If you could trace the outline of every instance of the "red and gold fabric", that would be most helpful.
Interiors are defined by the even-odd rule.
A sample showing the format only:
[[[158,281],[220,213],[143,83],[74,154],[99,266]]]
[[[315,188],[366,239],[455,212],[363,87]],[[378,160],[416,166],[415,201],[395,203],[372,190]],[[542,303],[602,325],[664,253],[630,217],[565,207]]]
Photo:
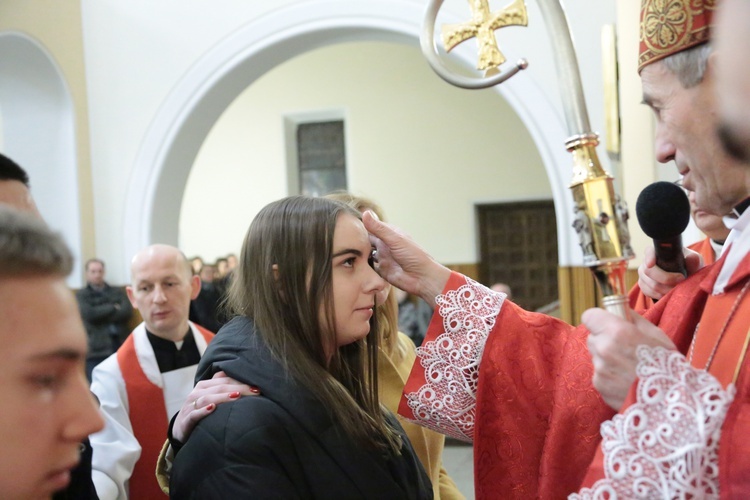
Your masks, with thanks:
[[[638,73],[647,65],[684,50],[708,41],[716,0],[643,0],[641,10],[640,49],[639,52]]]
[[[495,292],[455,272],[437,300],[436,312],[404,390],[399,413],[407,419],[454,437],[474,442],[476,498],[562,498],[578,490],[600,442],[600,425],[616,413],[605,404],[591,383],[593,369],[586,343],[587,331],[581,327],[575,328],[549,316],[525,311]],[[650,310],[646,316],[676,338],[678,332],[694,331],[707,296],[696,292],[706,269],[693,276]],[[681,352],[687,352],[690,343],[676,339]]]

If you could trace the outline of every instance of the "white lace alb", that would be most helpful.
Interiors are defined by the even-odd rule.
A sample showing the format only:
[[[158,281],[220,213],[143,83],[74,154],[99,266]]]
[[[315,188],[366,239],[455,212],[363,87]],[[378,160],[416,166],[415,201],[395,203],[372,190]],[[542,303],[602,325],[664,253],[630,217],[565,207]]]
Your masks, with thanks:
[[[405,395],[409,406],[416,418],[415,423],[460,440],[473,441],[479,366],[485,344],[505,299],[505,294],[493,291],[466,277],[467,283],[458,288],[436,298],[438,311],[443,320],[443,333],[431,341],[427,341],[417,349],[417,360],[425,370],[426,384],[417,391]]]
[[[676,498],[719,498],[718,463],[718,447],[721,428],[735,393],[734,385],[724,390],[718,380],[704,370],[693,368],[682,354],[659,347],[639,346],[637,350],[638,359],[637,374],[639,378],[636,403],[601,426],[605,478],[596,482],[591,489],[584,489],[578,494],[570,495],[569,499],[598,499],[637,498],[671,499]]]

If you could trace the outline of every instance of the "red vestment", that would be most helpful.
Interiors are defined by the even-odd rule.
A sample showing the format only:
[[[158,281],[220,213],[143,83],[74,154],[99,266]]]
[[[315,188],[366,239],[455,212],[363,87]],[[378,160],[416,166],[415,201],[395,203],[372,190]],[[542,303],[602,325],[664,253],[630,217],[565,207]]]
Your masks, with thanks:
[[[405,389],[399,413],[408,419],[457,438],[474,441],[475,487],[477,498],[562,498],[578,490],[600,440],[600,424],[616,413],[603,402],[591,383],[593,368],[586,344],[587,330],[583,327],[575,328],[549,316],[525,311],[496,293],[454,272],[437,302],[436,311]],[[649,310],[646,316],[676,340],[679,349],[685,353],[689,346],[689,334],[677,339],[677,332],[693,332],[706,299],[706,293],[698,293],[698,286],[710,267],[692,276]]]
[[[718,445],[718,477],[716,481],[721,498],[750,498],[750,405],[750,360],[745,355],[747,347],[746,341],[750,332],[750,295],[739,296],[750,279],[750,253],[742,260],[721,294],[711,295],[723,263],[723,258],[706,273],[702,274],[695,296],[709,297],[700,317],[690,313],[691,321],[678,331],[668,332],[683,354],[688,354],[693,335],[696,331],[694,351],[689,357],[692,365],[702,373],[711,354],[715,349],[715,357],[708,370],[718,385],[724,387],[733,382],[734,375],[738,374],[735,383],[736,392],[720,425],[721,430]],[[598,449],[584,482],[585,487],[596,487],[595,481],[600,480],[605,476],[605,465],[602,450]],[[636,391],[632,390],[623,407],[621,414],[640,401],[636,399]],[[706,417],[699,414],[695,429],[704,426]],[[712,468],[706,475],[706,482],[710,483]],[[663,428],[670,429],[670,423],[665,420]],[[736,305],[736,311],[729,313]]]
[[[138,359],[135,347],[134,336],[130,334],[116,354],[125,385],[129,406],[129,416],[134,435],[140,445],[142,450],[129,481],[129,497],[135,499],[162,498],[164,495],[156,479],[156,464],[167,433],[169,419],[165,405],[163,389],[152,383],[145,374]],[[208,344],[213,339],[214,334],[196,324],[195,326]]]

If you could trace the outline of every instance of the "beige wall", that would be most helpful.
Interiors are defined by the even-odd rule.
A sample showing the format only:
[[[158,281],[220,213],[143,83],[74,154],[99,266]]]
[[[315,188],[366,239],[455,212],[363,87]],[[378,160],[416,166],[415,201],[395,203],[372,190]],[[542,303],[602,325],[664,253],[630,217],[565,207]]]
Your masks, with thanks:
[[[80,0],[51,1],[47,0],[1,0],[0,5],[0,31],[10,30],[23,33],[40,42],[55,61],[62,73],[74,104],[77,158],[78,162],[78,183],[80,196],[81,226],[81,246],[84,260],[95,255],[94,217],[92,190],[92,175],[91,170],[87,99]]]
[[[205,3],[194,0],[183,2],[180,23],[163,23],[175,7],[161,2],[105,0],[3,0],[0,4],[0,29],[20,29],[41,42],[56,60],[64,74],[75,102],[84,257],[95,254],[94,226],[96,222],[96,250],[106,259],[123,263],[121,220],[126,209],[126,194],[136,154],[159,107],[179,79],[201,55],[244,24],[263,15],[301,2],[294,0],[277,0],[262,4],[233,0],[215,5],[207,12]],[[510,151],[523,150],[528,138],[524,130],[493,130],[488,127],[504,127],[496,118],[513,112],[494,94],[452,90],[454,102],[475,109],[482,118],[480,135],[467,134],[464,122],[455,134],[435,124],[451,112],[427,107],[421,112],[441,137],[439,145],[445,149],[431,156],[415,155],[416,144],[424,152],[429,128],[414,127],[415,141],[399,134],[384,138],[374,130],[391,132],[393,117],[373,121],[367,109],[347,108],[350,137],[361,137],[349,146],[351,188],[381,200],[391,217],[432,248],[447,262],[470,261],[476,258],[471,207],[476,202],[549,196],[549,187],[541,187],[547,178],[543,170],[521,169]],[[235,222],[222,222],[214,229],[215,217],[206,211],[207,217],[195,219],[194,197],[206,199],[213,177],[227,177],[221,166],[200,167],[201,162],[220,163],[210,158],[217,150],[207,142],[188,185],[180,227],[182,243],[210,255],[235,250],[250,217],[271,194],[275,197],[287,194],[283,168],[283,134],[279,116],[324,104],[297,100],[275,110],[277,123],[264,130],[270,157],[260,158],[273,166],[256,175],[233,184],[234,174],[223,180],[221,203],[260,191],[253,201],[246,200],[239,207],[244,215]],[[642,187],[658,175],[652,157],[651,117],[640,104],[640,85],[634,71],[637,36],[638,1],[622,0],[616,2],[620,43],[621,95],[623,127],[623,191],[634,215],[635,198]],[[596,42],[601,21],[609,21],[611,5],[573,3],[567,6],[578,49],[594,129],[602,122]],[[501,37],[509,57],[528,56],[533,63],[529,71],[553,101],[556,94],[553,66],[546,54],[550,47],[541,23],[536,23],[527,30],[509,29]],[[401,176],[417,185],[428,177],[439,197],[421,193],[415,201],[412,187],[400,192],[381,171],[384,164],[397,167]],[[247,155],[247,145],[224,151],[241,171],[260,167],[260,160]],[[480,143],[486,146],[488,137],[521,138],[510,145],[490,143],[496,149],[489,155],[476,154],[461,144]],[[497,184],[488,182],[476,187],[466,182],[466,166],[476,169],[476,174],[499,175]],[[438,224],[449,224],[458,231],[439,239],[428,234]],[[379,61],[354,58],[347,68],[360,73]],[[232,127],[240,141],[252,144],[249,123],[242,128]],[[448,87],[433,76],[420,59],[424,74],[443,95]],[[199,246],[197,233],[217,235],[213,247]],[[450,190],[460,196],[449,208],[433,200],[444,198]],[[634,216],[630,222],[636,251],[643,248]],[[436,175],[438,164],[455,168],[455,177]],[[387,77],[372,71],[365,85],[376,85]],[[424,107],[436,94],[431,93],[421,102],[405,102]],[[84,70],[82,25],[85,32],[87,66]],[[424,208],[439,221],[420,219]],[[296,89],[312,79],[305,72]],[[394,141],[386,152],[381,144],[386,138]],[[453,13],[466,8],[463,2],[456,1]],[[531,1],[530,12],[538,20],[537,6]],[[87,105],[91,110],[91,140],[90,144]],[[364,122],[374,127],[358,136]],[[245,190],[238,196],[225,196],[236,192],[244,182]],[[510,172],[496,169],[507,161]],[[90,158],[96,158],[96,168],[91,167]],[[339,103],[330,101],[326,106],[337,107]],[[404,84],[396,79],[390,85]]]
[[[180,247],[189,255],[198,254],[210,260],[238,250],[251,219],[266,203],[288,194],[286,148],[284,137],[284,116],[328,111],[345,115],[349,188],[352,192],[370,197],[382,204],[390,220],[400,226],[443,263],[465,263],[478,261],[474,207],[476,203],[528,199],[552,198],[549,181],[537,149],[522,122],[501,96],[492,91],[464,91],[445,84],[432,73],[417,47],[381,42],[361,42],[331,46],[299,56],[270,71],[239,96],[220,118],[202,146],[190,175],[182,207],[180,223]]]
[[[652,243],[640,230],[635,213],[636,200],[641,190],[647,185],[657,180],[656,164],[654,153],[653,128],[653,119],[647,106],[641,104],[642,94],[640,79],[637,72],[637,64],[639,41],[639,3],[632,0],[620,0],[618,4],[618,22],[617,26],[620,91],[620,109],[622,133],[622,193],[630,208],[631,217],[630,222],[631,244],[637,255],[631,263],[631,267],[637,267],[644,248]]]

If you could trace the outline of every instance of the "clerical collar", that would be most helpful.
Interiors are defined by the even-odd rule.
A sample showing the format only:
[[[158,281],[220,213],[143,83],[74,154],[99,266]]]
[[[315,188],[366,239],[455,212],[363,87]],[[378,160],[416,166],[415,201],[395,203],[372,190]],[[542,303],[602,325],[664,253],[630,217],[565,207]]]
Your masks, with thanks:
[[[179,346],[173,341],[159,337],[146,330],[147,337],[153,349],[160,372],[163,373],[179,369],[197,364],[200,359],[200,354],[190,327],[188,327],[188,331]]]
[[[733,214],[738,218],[739,218],[750,205],[750,197],[748,197],[740,203],[733,208],[732,213]]]
[[[710,244],[714,252],[714,255],[719,256],[721,255],[723,250],[724,246],[726,240],[720,242],[716,240],[712,239],[710,239]]]

